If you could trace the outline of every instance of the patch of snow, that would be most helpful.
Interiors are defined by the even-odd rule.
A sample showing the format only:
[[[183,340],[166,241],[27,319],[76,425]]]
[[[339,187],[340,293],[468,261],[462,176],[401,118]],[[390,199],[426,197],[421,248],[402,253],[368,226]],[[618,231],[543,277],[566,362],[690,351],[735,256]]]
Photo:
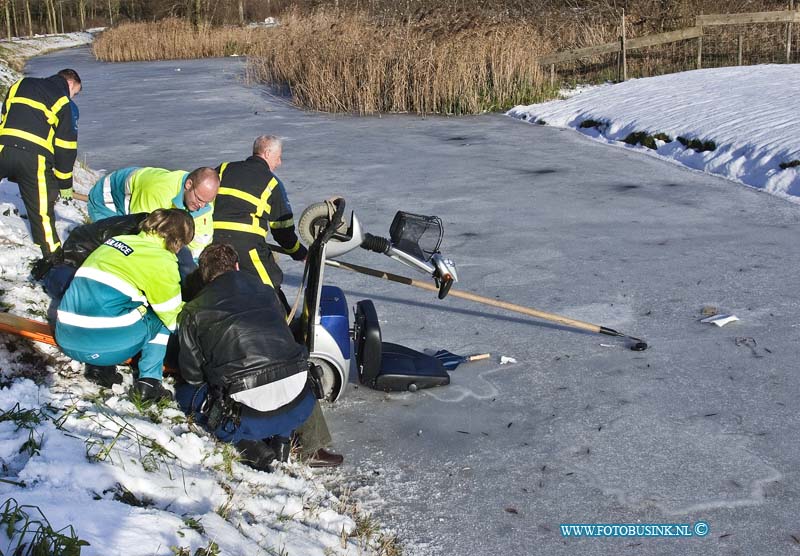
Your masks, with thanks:
[[[800,139],[796,130],[796,116],[800,108],[800,100],[795,93],[800,85],[800,65],[762,65],[756,66],[707,69],[632,80],[622,83],[576,90],[568,99],[512,108],[507,115],[531,122],[576,129],[595,139],[637,150],[679,163],[694,169],[724,177],[796,202],[800,202],[800,170],[796,167],[783,169],[779,166],[800,159]],[[631,146],[621,142],[632,132],[665,133],[673,140],[669,142],[658,141],[656,151],[641,146]],[[717,147],[713,151],[697,152],[677,141],[677,136],[714,142]],[[603,129],[590,128],[580,129],[580,123],[589,119],[608,123]]]

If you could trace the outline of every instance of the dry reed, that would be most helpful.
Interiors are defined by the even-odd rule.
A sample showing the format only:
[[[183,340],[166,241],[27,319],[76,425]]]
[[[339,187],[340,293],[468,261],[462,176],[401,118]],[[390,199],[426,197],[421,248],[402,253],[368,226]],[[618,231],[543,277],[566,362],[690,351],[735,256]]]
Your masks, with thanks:
[[[111,29],[101,34],[93,44],[93,53],[97,59],[110,62],[133,61],[151,61],[169,59],[188,59],[248,54],[257,40],[268,30],[264,29],[229,26],[221,27],[202,26],[198,29],[186,20],[171,18],[149,23],[127,23]]]
[[[317,110],[369,114],[379,112],[405,112],[451,114],[470,114],[499,109],[523,102],[532,102],[545,94],[543,77],[534,59],[544,50],[536,34],[520,25],[465,25],[444,31],[428,22],[378,25],[364,14],[351,14],[345,18],[319,12],[309,16],[289,15],[281,19],[281,26],[259,43],[249,62],[250,75],[261,82],[285,86],[298,105]]]

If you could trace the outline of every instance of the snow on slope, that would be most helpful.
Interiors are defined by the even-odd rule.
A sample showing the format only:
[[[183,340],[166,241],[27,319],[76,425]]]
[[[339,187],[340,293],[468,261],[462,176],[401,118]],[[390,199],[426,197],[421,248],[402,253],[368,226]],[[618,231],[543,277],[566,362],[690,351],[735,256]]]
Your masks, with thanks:
[[[780,164],[800,160],[800,135],[797,130],[800,107],[800,65],[763,65],[699,70],[635,80],[588,89],[567,99],[513,108],[507,115],[534,123],[576,128],[590,136],[673,160],[692,168],[722,176],[800,203],[800,167],[781,169]],[[668,143],[659,141],[657,152],[641,146],[629,146],[622,142],[631,132],[665,133],[673,140]],[[716,150],[699,153],[686,148],[676,140],[677,136],[715,142]],[[587,119],[609,122],[602,132],[595,128],[578,128]]]

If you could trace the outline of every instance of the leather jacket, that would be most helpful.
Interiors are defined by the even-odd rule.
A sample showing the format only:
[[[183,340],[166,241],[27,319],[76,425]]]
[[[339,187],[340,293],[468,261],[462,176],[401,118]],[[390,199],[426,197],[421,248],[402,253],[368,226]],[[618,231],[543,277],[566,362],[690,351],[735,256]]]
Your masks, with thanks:
[[[294,384],[306,380],[308,370],[307,349],[296,342],[285,320],[285,311],[273,289],[265,285],[256,277],[244,272],[231,271],[219,276],[203,288],[196,298],[185,305],[178,319],[180,348],[179,365],[181,375],[186,382],[196,385],[205,382],[229,396],[241,391],[275,383],[293,377]],[[286,399],[278,402],[287,404],[294,399]]]

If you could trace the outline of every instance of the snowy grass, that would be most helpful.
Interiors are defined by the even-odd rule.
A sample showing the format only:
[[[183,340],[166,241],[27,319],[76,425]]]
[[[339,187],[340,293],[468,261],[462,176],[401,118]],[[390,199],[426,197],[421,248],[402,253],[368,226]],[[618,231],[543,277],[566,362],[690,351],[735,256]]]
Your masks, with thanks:
[[[397,540],[382,547],[390,537],[354,501],[338,499],[323,483],[330,479],[295,462],[283,466],[270,474],[255,471],[241,464],[233,446],[215,440],[189,420],[173,403],[141,404],[127,396],[133,377],[125,371],[124,384],[103,390],[83,379],[81,364],[69,360],[55,349],[1,334],[0,349],[0,504],[7,504],[11,511],[24,506],[25,515],[9,518],[18,526],[2,528],[8,531],[6,545],[0,537],[0,553],[13,553],[20,546],[49,546],[47,554],[143,554],[303,554],[325,556],[352,554],[397,554]],[[18,314],[32,316],[48,303],[42,287],[28,281],[27,265],[37,256],[21,217],[11,211],[0,219],[0,236],[21,240],[0,254],[2,299]],[[75,202],[58,205],[59,222],[80,222],[82,207]],[[0,186],[0,208],[22,204],[11,185]],[[58,543],[74,548],[81,540],[89,544],[78,549],[52,549]]]
[[[23,39],[15,38],[11,40],[0,40],[0,93],[4,96],[9,86],[15,81],[21,77],[25,62],[27,58],[55,50],[88,44],[92,42],[92,35],[86,32],[57,35],[46,35]]]

